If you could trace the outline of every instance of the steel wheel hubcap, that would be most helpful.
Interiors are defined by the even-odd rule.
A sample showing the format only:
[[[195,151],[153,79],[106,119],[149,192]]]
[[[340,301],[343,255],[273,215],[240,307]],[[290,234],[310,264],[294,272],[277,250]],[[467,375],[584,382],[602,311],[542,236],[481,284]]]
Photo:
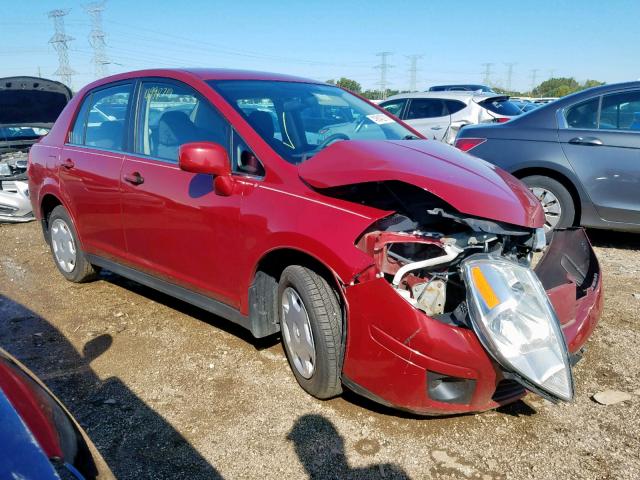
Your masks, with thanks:
[[[298,293],[292,287],[288,287],[283,291],[282,304],[282,328],[283,338],[292,360],[293,366],[300,375],[307,379],[311,378],[315,370],[316,356],[314,341],[309,318],[305,307]]]
[[[538,198],[542,205],[545,217],[545,223],[544,228],[546,232],[548,232],[554,229],[560,221],[562,210],[560,203],[556,195],[549,190],[541,187],[533,187],[529,190]]]
[[[57,262],[61,269],[68,273],[72,272],[76,264],[76,246],[70,229],[66,222],[60,219],[55,219],[51,226],[51,240],[53,252]]]

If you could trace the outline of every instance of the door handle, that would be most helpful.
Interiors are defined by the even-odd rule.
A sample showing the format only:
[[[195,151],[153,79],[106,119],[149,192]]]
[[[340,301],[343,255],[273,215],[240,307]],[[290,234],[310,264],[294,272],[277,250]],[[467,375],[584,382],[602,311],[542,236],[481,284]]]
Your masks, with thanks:
[[[67,169],[71,169],[74,168],[75,165],[72,159],[68,158],[61,164],[63,168]]]
[[[431,127],[432,130],[440,130],[444,127],[440,126],[435,126],[437,127]]]
[[[134,185],[140,185],[144,183],[144,179],[140,174],[139,172],[135,172],[131,174],[124,175],[124,180]]]
[[[573,144],[592,146],[602,146],[603,144],[602,140],[598,138],[594,137],[577,137],[570,139],[568,143]]]

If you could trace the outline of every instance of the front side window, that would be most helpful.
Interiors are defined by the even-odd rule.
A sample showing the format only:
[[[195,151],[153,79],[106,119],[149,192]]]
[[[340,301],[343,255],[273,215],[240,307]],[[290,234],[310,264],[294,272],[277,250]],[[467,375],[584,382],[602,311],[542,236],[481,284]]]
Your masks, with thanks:
[[[260,177],[264,177],[265,173],[264,167],[258,158],[251,149],[234,129],[232,142],[233,146],[232,151],[232,167],[234,172]]]
[[[436,118],[448,115],[446,106],[443,100],[439,99],[421,98],[423,99],[412,99],[409,106],[406,117],[407,120],[414,119]]]
[[[159,82],[144,82],[141,89],[136,133],[135,152],[174,163],[178,163],[178,152],[180,145],[192,142],[205,141],[217,143],[229,149],[230,127],[228,123],[207,100],[203,98],[192,89],[184,85]]]
[[[385,102],[381,103],[380,106],[393,115],[400,118],[407,100],[405,99],[398,99],[396,100],[392,100]]]
[[[98,90],[92,93],[89,100],[85,101],[86,109],[84,103],[75,123],[81,122],[84,127],[84,141],[82,141],[81,127],[74,126],[72,133],[72,142],[90,146],[110,150],[123,151],[125,144],[125,121],[128,114],[128,107],[132,89],[132,84],[123,84]]]
[[[569,128],[578,129],[596,129],[597,127],[598,113],[600,97],[597,97],[572,106],[566,110],[565,118]]]
[[[640,91],[619,93],[603,96],[599,124],[599,129],[631,130],[636,131],[640,131]]]
[[[380,111],[365,101],[339,88],[327,85],[280,81],[246,80],[213,80],[208,82],[226,101],[242,115],[256,132],[280,155],[288,162],[298,164],[335,142],[343,140],[398,140],[415,136],[392,117]]]

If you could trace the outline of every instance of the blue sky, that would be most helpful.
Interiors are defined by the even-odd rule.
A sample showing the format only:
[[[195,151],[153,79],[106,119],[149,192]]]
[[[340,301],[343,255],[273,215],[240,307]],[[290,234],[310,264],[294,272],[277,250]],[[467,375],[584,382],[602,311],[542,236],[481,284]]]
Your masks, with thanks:
[[[322,80],[344,76],[357,80],[366,88],[376,88],[380,72],[372,67],[380,61],[375,52],[391,51],[390,88],[403,89],[409,86],[408,55],[423,54],[418,66],[418,89],[425,89],[432,84],[450,82],[481,82],[484,63],[493,63],[491,80],[498,85],[506,85],[506,63],[514,62],[512,86],[525,91],[531,84],[531,70],[536,68],[538,81],[548,78],[550,74],[614,82],[640,79],[640,26],[640,0],[527,1],[380,1],[284,0],[276,1],[132,0],[108,0],[103,16],[108,55],[114,63],[109,66],[110,73],[152,67],[206,66],[263,70],[295,74]],[[52,78],[57,66],[57,55],[48,42],[54,30],[46,11],[56,8],[71,8],[66,20],[66,33],[74,37],[69,54],[71,67],[79,73],[73,77],[73,88],[77,89],[95,78],[88,37],[90,29],[89,19],[80,2],[69,0],[23,0],[4,7],[0,20],[0,77],[24,74],[36,75],[39,67],[43,76]]]

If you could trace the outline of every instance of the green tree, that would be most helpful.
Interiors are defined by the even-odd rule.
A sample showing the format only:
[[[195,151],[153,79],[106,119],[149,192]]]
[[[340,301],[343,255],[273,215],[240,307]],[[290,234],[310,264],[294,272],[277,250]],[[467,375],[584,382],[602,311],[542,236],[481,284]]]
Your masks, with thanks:
[[[532,95],[536,97],[560,97],[588,88],[601,85],[605,83],[595,80],[586,80],[582,85],[572,77],[561,77],[559,78],[553,78],[545,81],[532,90]]]
[[[346,77],[342,77],[338,80],[330,79],[326,83],[332,84],[356,93],[360,93],[362,90],[361,84],[354,80],[350,79]]]

